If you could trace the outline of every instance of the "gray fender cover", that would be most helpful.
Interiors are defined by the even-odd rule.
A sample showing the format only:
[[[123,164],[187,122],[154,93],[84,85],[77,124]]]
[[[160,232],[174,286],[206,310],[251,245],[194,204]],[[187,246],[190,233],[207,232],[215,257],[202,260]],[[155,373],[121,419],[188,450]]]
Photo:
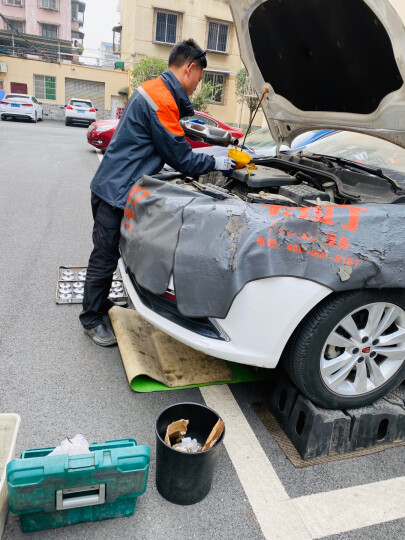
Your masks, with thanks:
[[[248,282],[269,277],[286,276],[301,278],[319,283],[337,292],[363,288],[405,288],[405,278],[403,258],[405,253],[404,210],[403,205],[333,205],[297,208],[266,204],[252,204],[233,199],[219,200],[144,175],[136,184],[129,195],[121,227],[121,253],[126,264],[140,286],[156,294],[164,294],[172,272],[178,309],[184,316],[225,318],[235,297]]]

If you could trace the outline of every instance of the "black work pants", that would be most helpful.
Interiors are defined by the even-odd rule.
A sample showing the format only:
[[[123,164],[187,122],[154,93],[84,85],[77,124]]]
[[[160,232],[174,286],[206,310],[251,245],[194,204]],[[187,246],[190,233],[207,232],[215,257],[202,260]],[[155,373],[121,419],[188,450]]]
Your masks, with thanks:
[[[103,322],[103,317],[114,304],[108,298],[113,275],[116,269],[119,256],[120,225],[123,214],[123,209],[113,207],[92,193],[91,201],[94,223],[92,236],[94,247],[89,259],[84,290],[83,309],[79,317],[84,328],[91,329]]]

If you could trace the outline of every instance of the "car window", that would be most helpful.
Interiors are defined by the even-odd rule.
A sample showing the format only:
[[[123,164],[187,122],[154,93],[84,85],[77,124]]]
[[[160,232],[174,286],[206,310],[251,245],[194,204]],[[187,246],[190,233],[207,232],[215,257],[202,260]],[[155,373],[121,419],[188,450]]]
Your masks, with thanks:
[[[189,119],[195,119],[203,121],[205,124],[216,127],[219,125],[213,120],[197,113],[198,114],[194,114],[191,118],[190,116]]]
[[[5,96],[5,99],[12,99],[12,100],[16,99],[24,101],[28,101],[30,100],[30,96],[26,95],[14,94],[9,94]]]
[[[338,157],[364,164],[368,166],[394,170],[405,174],[405,149],[384,140],[368,135],[358,133],[342,131],[320,140],[314,142],[308,146],[305,153],[310,152],[334,157]]]
[[[92,108],[93,106],[91,102],[79,100],[71,100],[70,103],[70,105],[82,108]]]
[[[277,145],[276,144],[268,128],[261,128],[249,134],[246,138],[245,146],[246,146],[255,150],[259,150],[269,149]]]

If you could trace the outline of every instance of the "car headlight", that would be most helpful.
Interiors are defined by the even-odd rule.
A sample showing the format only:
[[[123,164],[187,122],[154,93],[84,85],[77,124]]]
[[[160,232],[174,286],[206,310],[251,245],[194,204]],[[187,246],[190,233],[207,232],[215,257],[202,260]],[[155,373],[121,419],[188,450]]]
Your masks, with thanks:
[[[99,133],[101,133],[112,129],[111,126],[101,126],[97,127],[96,125],[95,130]]]

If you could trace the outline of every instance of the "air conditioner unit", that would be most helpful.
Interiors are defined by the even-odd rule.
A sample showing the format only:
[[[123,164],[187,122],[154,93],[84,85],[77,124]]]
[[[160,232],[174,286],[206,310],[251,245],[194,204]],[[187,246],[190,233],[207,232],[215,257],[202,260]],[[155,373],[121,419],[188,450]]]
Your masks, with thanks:
[[[6,73],[8,70],[7,64],[2,62],[0,62],[0,72],[2,73]]]

